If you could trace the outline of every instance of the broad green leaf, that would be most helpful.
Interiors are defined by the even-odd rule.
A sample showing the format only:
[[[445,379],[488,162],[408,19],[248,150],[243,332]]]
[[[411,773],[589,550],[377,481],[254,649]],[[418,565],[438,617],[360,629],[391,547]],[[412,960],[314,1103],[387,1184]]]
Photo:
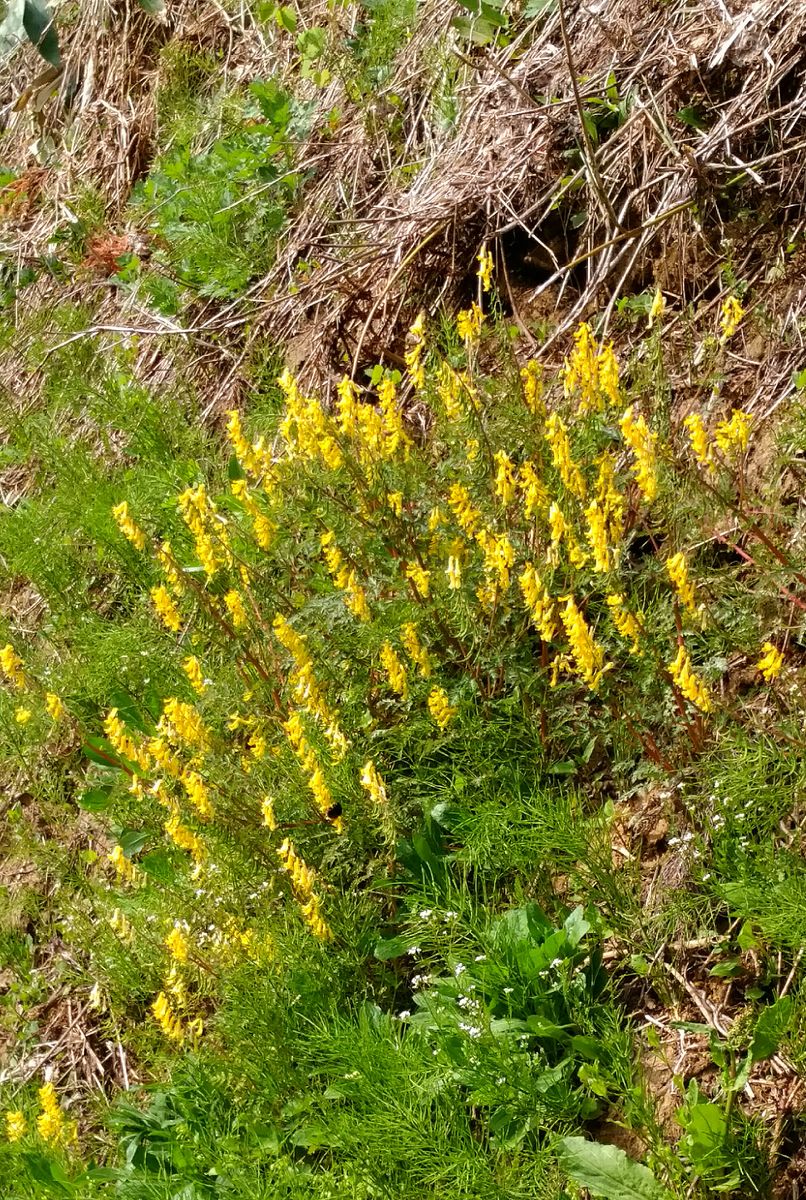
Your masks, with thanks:
[[[410,937],[401,935],[386,939],[379,939],[375,946],[374,953],[376,958],[382,961],[386,961],[407,954],[409,950],[413,948],[414,944]]]
[[[98,737],[90,737],[82,747],[84,755],[91,761],[103,766],[125,771],[124,764],[111,745],[106,739]]]
[[[105,810],[111,803],[111,789],[107,787],[90,789],[81,794],[78,800],[79,807],[90,812],[100,812]]]
[[[23,24],[25,32],[32,43],[46,61],[55,67],[61,66],[61,59],[56,28],[48,7],[42,0],[25,0],[23,12]]]
[[[278,6],[275,10],[274,17],[279,27],[291,33],[295,33],[297,26],[297,19],[294,10],[288,6]]]
[[[161,15],[165,10],[165,5],[163,0],[137,0],[140,7],[149,14],[154,16]]]
[[[130,859],[142,849],[149,839],[151,832],[143,830],[125,829],[121,831],[118,841],[126,857]]]
[[[776,1053],[791,1019],[793,1003],[790,996],[783,996],[763,1010],[759,1017],[755,1027],[750,1046],[750,1054],[753,1064],[762,1061]]]
[[[14,52],[24,40],[26,36],[24,24],[25,0],[8,0],[5,17],[0,24],[0,56],[6,57]]]
[[[610,1200],[671,1200],[671,1195],[657,1180],[653,1173],[646,1167],[629,1158],[625,1152],[617,1146],[600,1144],[581,1137],[565,1137],[560,1143],[559,1155],[562,1166],[575,1183],[587,1189],[595,1196]]]

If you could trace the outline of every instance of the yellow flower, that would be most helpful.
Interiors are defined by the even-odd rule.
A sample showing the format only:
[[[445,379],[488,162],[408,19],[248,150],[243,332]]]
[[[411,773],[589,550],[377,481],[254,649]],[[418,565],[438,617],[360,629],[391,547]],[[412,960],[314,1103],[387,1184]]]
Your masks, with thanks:
[[[490,291],[492,284],[493,260],[485,242],[478,253],[478,268],[477,275],[481,282],[482,289],[485,293]]]
[[[504,506],[511,504],[516,494],[516,468],[510,457],[503,451],[498,451],[494,456],[496,466],[495,489],[497,495],[501,500]]]
[[[743,453],[747,448],[751,426],[753,421],[752,415],[736,408],[732,413],[730,419],[719,423],[716,427],[714,435],[719,448],[726,457],[731,455],[735,452]]]
[[[556,633],[555,609],[554,602],[533,564],[527,564],[519,578],[519,585],[530,614],[530,618],[544,641],[551,641]]]
[[[644,635],[644,623],[642,613],[634,614],[627,609],[623,594],[617,593],[607,596],[607,603],[613,623],[622,637],[631,642],[630,653],[636,656],[640,656],[644,653],[640,642]]]
[[[164,991],[160,991],[151,1007],[152,1014],[164,1035],[170,1040],[180,1043],[184,1040],[185,1032],[181,1018],[174,1010],[167,995]]]
[[[688,433],[692,451],[697,461],[704,467],[710,467],[712,463],[712,454],[709,436],[701,416],[697,413],[693,413],[686,417],[683,423]]]
[[[184,769],[181,775],[181,782],[190,801],[202,819],[207,820],[212,818],[214,810],[209,797],[208,789],[201,776],[196,770]]]
[[[448,585],[450,590],[458,590],[461,588],[462,576],[462,571],[461,560],[457,555],[451,554],[448,558],[446,570],[446,574],[448,578]]]
[[[272,798],[267,796],[263,800],[261,806],[262,822],[271,832],[275,832],[278,828],[273,802]]]
[[[478,458],[480,451],[480,444],[478,438],[468,438],[465,443],[465,447],[467,462],[470,464],[474,463]]]
[[[686,560],[683,552],[678,552],[665,561],[667,572],[681,603],[695,618],[700,615],[696,602],[694,585],[690,579]]]
[[[134,929],[126,916],[119,909],[115,909],[109,918],[108,922],[114,933],[120,938],[122,942],[128,946],[133,945],[135,938]]]
[[[611,407],[616,407],[620,403],[619,380],[619,367],[611,341],[602,346],[597,358],[598,386],[600,394],[607,400]]]
[[[186,826],[182,824],[178,810],[164,823],[164,829],[171,841],[181,849],[188,851],[198,867],[203,863],[206,857],[206,848],[201,838]]]
[[[12,645],[8,643],[0,651],[0,669],[18,691],[25,688],[27,683],[26,677],[22,669],[23,665],[21,658],[17,655]]]
[[[25,725],[31,720],[32,712],[29,708],[23,706],[19,706],[15,709],[14,716],[15,722],[20,725]]]
[[[565,487],[574,495],[580,499],[584,499],[586,494],[585,483],[578,466],[572,458],[566,425],[557,413],[552,413],[547,420],[545,430],[545,437],[551,449],[554,464],[559,473]]]
[[[226,593],[224,598],[226,606],[230,614],[234,628],[239,629],[247,624],[247,613],[240,595],[237,590],[232,589]]]
[[[176,562],[170,542],[165,540],[154,554],[160,564],[167,580],[176,596],[181,596],[184,591],[184,583],[181,570]]]
[[[405,565],[405,576],[414,584],[417,591],[421,597],[426,598],[429,596],[430,588],[430,572],[422,567],[419,563],[413,562]]]
[[[440,687],[434,687],[430,693],[427,701],[430,714],[435,723],[444,731],[458,713],[458,708],[450,704],[448,694]]]
[[[484,315],[478,304],[474,300],[469,310],[461,310],[457,313],[456,322],[457,332],[468,347],[478,339],[484,319]]]
[[[408,696],[408,682],[405,666],[388,641],[384,641],[380,653],[380,657],[390,686],[404,701]]]
[[[175,923],[173,927],[165,938],[164,943],[171,957],[179,964],[184,964],[188,963],[190,947],[186,934],[179,924]]]
[[[762,647],[763,654],[761,658],[756,664],[756,668],[763,676],[766,681],[770,682],[781,674],[783,666],[783,653],[775,647],[773,643],[766,641]]]
[[[228,410],[227,417],[226,433],[237,458],[247,473],[254,478],[260,475],[262,467],[262,456],[252,446],[244,435],[239,414],[236,410]]]
[[[447,363],[443,362],[440,366],[438,376],[437,394],[444,407],[448,419],[453,422],[458,422],[464,415],[462,400],[463,389],[462,382],[462,376]]]
[[[403,495],[400,491],[387,493],[387,505],[393,513],[399,520],[402,516],[403,500]]]
[[[179,632],[182,622],[180,613],[165,585],[159,585],[151,589],[151,597],[157,614],[162,622],[170,631]]]
[[[574,666],[578,674],[591,690],[596,690],[606,668],[604,664],[604,650],[594,639],[572,596],[568,596],[561,617],[569,643]]]
[[[652,329],[655,323],[661,321],[665,311],[666,303],[661,289],[658,287],[655,292],[648,314],[648,328]]]
[[[66,709],[60,697],[56,694],[48,691],[45,699],[46,709],[49,715],[54,722],[58,722],[64,719],[67,714]]]
[[[706,686],[694,673],[690,658],[684,646],[680,645],[676,659],[669,665],[670,673],[675,683],[686,698],[699,709],[706,713],[712,710],[712,704],[709,692]]]
[[[418,667],[420,675],[424,678],[428,678],[431,673],[431,665],[428,653],[424,646],[420,642],[416,626],[413,622],[407,622],[401,628],[401,640],[406,651],[412,661]]]
[[[207,750],[210,745],[210,735],[200,715],[192,705],[174,698],[164,700],[162,716],[157,729],[175,741],[182,741],[201,750]]]
[[[146,536],[130,516],[127,502],[124,501],[113,507],[112,514],[121,532],[138,551],[143,551],[146,544]]]
[[[52,1083],[47,1083],[39,1089],[38,1095],[41,1112],[37,1119],[37,1129],[41,1138],[47,1143],[56,1145],[66,1139],[66,1130],[64,1116],[59,1104],[55,1089]]]
[[[310,664],[310,657],[305,640],[279,612],[275,617],[273,623],[273,630],[278,640],[289,653],[298,667]]]
[[[519,472],[518,485],[523,496],[524,506],[524,514],[527,520],[532,520],[538,512],[547,509],[549,504],[548,495],[544,486],[538,476],[535,466],[531,461],[527,460],[520,467]]]
[[[603,400],[614,406],[619,403],[619,369],[611,341],[598,348],[589,323],[581,323],[574,336],[574,347],[563,368],[564,393],[568,398],[579,392],[578,414],[582,415],[603,410]]]
[[[375,803],[385,805],[388,801],[388,797],[385,784],[373,763],[370,759],[365,764],[362,770],[360,782]]]
[[[195,691],[200,695],[206,691],[207,685],[199,659],[192,655],[185,658],[182,663],[182,667],[184,672]]]
[[[648,503],[654,501],[657,491],[656,466],[656,452],[657,434],[650,431],[643,416],[635,416],[634,406],[630,405],[620,420],[621,431],[625,442],[631,449],[635,458],[633,470],[639,489]]]
[[[300,911],[306,923],[317,938],[324,941],[332,940],[333,934],[321,914],[320,901],[318,896],[312,895],[307,902],[300,905]]]
[[[148,751],[137,746],[127,732],[124,724],[119,718],[117,708],[112,708],[104,719],[103,727],[106,737],[118,754],[132,762],[136,763],[142,772],[147,772],[151,766],[151,756]]]
[[[16,1142],[22,1139],[28,1133],[28,1124],[24,1113],[20,1110],[11,1110],[5,1112],[6,1132],[8,1141],[12,1142]]]
[[[585,510],[585,515],[587,522],[586,537],[593,553],[594,563],[594,571],[605,574],[611,570],[611,551],[608,539],[608,525],[607,514],[601,506],[598,500],[594,499]]]
[[[720,336],[720,343],[724,344],[731,338],[736,331],[744,315],[744,310],[738,298],[730,295],[723,303],[721,309]]]
[[[493,534],[490,530],[482,529],[477,535],[476,539],[483,552],[485,561],[485,571],[488,577],[494,577],[499,588],[505,592],[510,588],[510,570],[514,562],[514,550],[506,533]]]

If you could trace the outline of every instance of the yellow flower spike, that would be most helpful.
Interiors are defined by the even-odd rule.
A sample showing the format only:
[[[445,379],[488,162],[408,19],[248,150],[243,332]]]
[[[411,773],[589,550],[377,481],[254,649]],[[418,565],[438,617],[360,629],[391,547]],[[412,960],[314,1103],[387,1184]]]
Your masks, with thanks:
[[[435,722],[443,732],[458,713],[458,707],[452,706],[445,690],[440,687],[434,687],[429,695],[427,702],[430,714]]]
[[[132,861],[126,856],[124,850],[120,845],[115,845],[113,849],[107,856],[109,860],[113,865],[119,878],[124,881],[131,884],[138,882],[139,876],[139,871]]]
[[[568,533],[568,526],[562,511],[557,503],[551,503],[548,516],[550,535],[550,542],[547,557],[550,564],[556,564],[559,559],[559,550],[563,539]]]
[[[147,752],[157,765],[168,775],[174,779],[178,779],[182,772],[182,765],[180,761],[171,751],[164,737],[149,738],[147,745]]]
[[[472,465],[478,459],[480,452],[480,444],[478,438],[468,438],[465,443],[465,447],[467,462]]]
[[[655,498],[657,493],[656,456],[657,434],[650,431],[643,416],[635,416],[635,406],[631,404],[620,419],[620,429],[625,442],[632,451],[635,459],[632,470],[639,488],[645,500],[650,504]]]
[[[716,442],[723,455],[729,457],[736,453],[744,453],[748,447],[750,431],[753,421],[752,415],[736,408],[732,413],[730,419],[719,423],[714,432]]]
[[[493,534],[490,530],[482,529],[477,535],[476,541],[484,553],[484,566],[486,574],[495,580],[502,592],[506,592],[510,585],[510,570],[514,563],[514,549],[506,533]]]
[[[23,670],[23,661],[17,654],[12,645],[8,643],[0,651],[0,669],[5,676],[17,690],[23,690],[27,685],[27,680]]]
[[[782,670],[784,661],[782,652],[771,642],[767,640],[762,647],[762,656],[756,664],[756,668],[768,683],[779,676]]]
[[[135,936],[134,929],[127,917],[117,907],[112,913],[108,920],[109,925],[113,931],[125,945],[130,946],[134,944]]]
[[[174,556],[170,542],[165,540],[155,552],[155,556],[175,596],[181,596],[184,591],[184,582],[182,574]]]
[[[47,691],[45,701],[46,710],[48,714],[55,723],[61,722],[67,716],[67,711],[61,698],[57,694]]]
[[[117,708],[113,708],[108,713],[103,722],[104,733],[112,746],[121,756],[137,764],[141,771],[146,772],[151,769],[151,756],[149,751],[139,747],[128,733],[123,722],[119,718]]]
[[[493,457],[496,465],[495,492],[505,507],[510,505],[514,499],[516,493],[517,475],[515,466],[510,457],[503,451],[497,451]]]
[[[484,319],[484,313],[478,304],[474,301],[469,309],[458,311],[456,318],[456,328],[459,336],[468,348],[478,340]]]
[[[583,321],[574,334],[574,347],[563,368],[563,381],[566,398],[579,393],[578,413],[581,415],[600,410],[602,406],[599,390],[599,366],[596,342],[589,324]]]
[[[619,378],[619,366],[613,349],[612,342],[607,342],[601,349],[597,357],[598,387],[601,394],[611,407],[617,407],[620,403]]]
[[[203,695],[206,690],[208,685],[206,680],[199,660],[195,656],[191,655],[185,658],[182,663],[182,668],[192,687],[199,695]]]
[[[626,640],[630,642],[630,654],[639,657],[643,655],[643,649],[641,643],[644,636],[644,619],[641,613],[634,614],[627,609],[623,594],[615,593],[607,596],[607,603],[612,621],[620,635]]]
[[[186,826],[182,824],[179,812],[175,811],[164,825],[165,832],[173,843],[179,848],[189,852],[197,868],[203,864],[207,855],[206,848],[201,838]]]
[[[544,435],[550,447],[554,464],[566,489],[580,500],[585,499],[586,487],[580,469],[573,459],[566,425],[557,413],[551,413],[546,423]]]
[[[408,698],[408,683],[407,674],[403,663],[388,641],[384,641],[380,651],[380,658],[390,686],[404,701]]]
[[[669,666],[670,673],[675,683],[684,696],[695,706],[706,714],[712,710],[712,703],[709,691],[704,683],[694,673],[691,661],[685,647],[681,645],[675,659]]]
[[[151,1007],[152,1015],[166,1038],[180,1044],[184,1039],[185,1033],[183,1024],[179,1015],[175,1013],[165,992],[161,991],[157,996]]]
[[[721,307],[720,332],[720,344],[725,344],[735,333],[745,314],[740,301],[735,296],[729,296],[723,303]]]
[[[202,820],[210,820],[214,814],[207,787],[198,771],[186,769],[182,773],[180,779],[188,798],[196,810]]]
[[[548,495],[542,482],[539,478],[534,464],[527,460],[520,466],[518,474],[518,485],[523,496],[524,514],[527,521],[533,520],[537,513],[548,509],[549,503]]]
[[[242,629],[247,623],[247,613],[242,599],[237,590],[232,589],[226,593],[224,598],[225,604],[230,615],[235,629]]]
[[[414,562],[406,564],[405,569],[406,578],[410,580],[414,585],[419,595],[423,598],[428,598],[430,591],[430,572],[424,568],[419,563]]]
[[[243,433],[240,416],[236,410],[228,410],[226,430],[228,439],[238,460],[248,475],[254,478],[260,475],[262,466],[262,459],[256,452]]]
[[[46,1143],[56,1145],[64,1141],[66,1136],[66,1129],[64,1115],[59,1104],[55,1088],[53,1084],[49,1082],[42,1086],[37,1093],[41,1110],[40,1114],[37,1118],[37,1129],[40,1136]]]
[[[524,399],[529,412],[536,418],[541,419],[545,418],[545,405],[543,401],[543,367],[537,360],[530,360],[520,371],[520,375]]]
[[[555,636],[557,631],[554,602],[533,564],[527,564],[519,578],[519,585],[529,612],[531,620],[545,642],[550,642]]]
[[[416,392],[422,390],[425,380],[425,371],[422,359],[425,348],[425,313],[421,311],[409,330],[408,336],[409,344],[404,353],[404,359],[410,381]]]
[[[448,418],[452,422],[458,422],[464,417],[463,394],[461,376],[446,361],[440,365],[438,376],[437,393]]]
[[[174,698],[167,698],[163,704],[163,712],[158,725],[158,731],[174,741],[179,741],[203,751],[210,749],[210,735],[200,715],[193,705]]]
[[[694,585],[690,579],[686,560],[683,552],[678,552],[666,560],[667,574],[674,587],[679,600],[687,611],[694,617],[699,617],[700,613],[697,606]]]
[[[263,800],[261,806],[262,824],[268,828],[270,832],[274,832],[278,829],[278,825],[275,814],[274,806],[272,798],[267,796]]]
[[[478,266],[477,275],[481,283],[482,289],[485,293],[491,290],[492,283],[493,261],[492,255],[489,251],[485,241],[480,250],[478,256]]]
[[[665,312],[666,304],[663,294],[659,286],[655,292],[648,314],[648,328],[652,329],[656,323],[660,323]]]
[[[179,632],[182,625],[181,615],[165,585],[159,585],[151,589],[150,593],[157,616],[167,629],[173,632]]]
[[[189,958],[190,946],[188,939],[185,932],[179,923],[175,923],[173,927],[164,939],[164,943],[171,957],[182,966],[187,963]]]
[[[713,465],[712,452],[709,435],[706,429],[701,416],[697,413],[693,413],[685,418],[683,424],[688,433],[692,451],[697,462],[708,469]]]
[[[112,515],[120,531],[133,546],[139,551],[144,551],[146,544],[146,536],[144,532],[130,516],[127,502],[123,501],[112,508]]]
[[[27,1135],[28,1131],[28,1123],[24,1113],[20,1110],[10,1110],[5,1112],[6,1135],[9,1142],[17,1142]]]
[[[420,641],[416,626],[412,621],[401,626],[401,641],[406,652],[413,663],[418,667],[421,677],[428,678],[431,674],[431,665],[429,656],[427,651]]]
[[[609,544],[607,514],[595,498],[585,510],[587,525],[586,536],[593,554],[595,572],[606,575],[611,569],[611,550]]]
[[[15,722],[21,726],[27,724],[32,719],[32,710],[24,706],[19,706],[15,709],[14,716]]]
[[[384,782],[371,759],[363,767],[360,779],[361,784],[376,804],[383,805],[388,804],[388,796]]]
[[[309,665],[311,661],[305,640],[279,612],[274,618],[272,627],[276,638],[292,657],[297,667],[301,667]]]
[[[387,504],[389,508],[398,519],[402,518],[403,506],[403,493],[399,492],[387,493]]]
[[[607,667],[604,662],[604,649],[596,642],[587,625],[572,596],[568,596],[560,615],[569,643],[571,655],[576,672],[591,690],[596,690]]]

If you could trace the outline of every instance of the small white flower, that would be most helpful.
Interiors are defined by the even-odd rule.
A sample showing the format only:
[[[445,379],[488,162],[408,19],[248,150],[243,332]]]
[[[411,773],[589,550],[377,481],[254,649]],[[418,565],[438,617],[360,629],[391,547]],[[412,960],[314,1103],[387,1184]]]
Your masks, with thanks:
[[[411,946],[407,952],[409,956],[414,957],[418,956],[421,952],[420,946]]]
[[[474,962],[482,962],[487,960],[487,956],[484,954],[480,954],[475,957]]]
[[[419,912],[419,917],[426,920],[429,919],[432,915],[433,910],[429,909],[424,909]]]
[[[458,978],[462,974],[466,971],[465,965],[461,963],[457,963],[454,968],[453,971],[454,976]]]

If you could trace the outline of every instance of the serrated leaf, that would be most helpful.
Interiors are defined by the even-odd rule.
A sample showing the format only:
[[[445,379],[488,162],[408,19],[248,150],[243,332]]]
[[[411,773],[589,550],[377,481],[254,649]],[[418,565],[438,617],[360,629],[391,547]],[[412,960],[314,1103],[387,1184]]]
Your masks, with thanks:
[[[592,1142],[582,1137],[565,1137],[560,1143],[559,1155],[562,1166],[574,1182],[587,1189],[595,1196],[610,1200],[671,1200],[671,1195],[657,1180],[653,1173],[646,1167],[632,1159],[619,1147]]]
[[[790,996],[783,996],[762,1011],[755,1026],[750,1046],[750,1055],[752,1062],[756,1063],[770,1057],[777,1052],[778,1047],[791,1019],[793,1003]]]

